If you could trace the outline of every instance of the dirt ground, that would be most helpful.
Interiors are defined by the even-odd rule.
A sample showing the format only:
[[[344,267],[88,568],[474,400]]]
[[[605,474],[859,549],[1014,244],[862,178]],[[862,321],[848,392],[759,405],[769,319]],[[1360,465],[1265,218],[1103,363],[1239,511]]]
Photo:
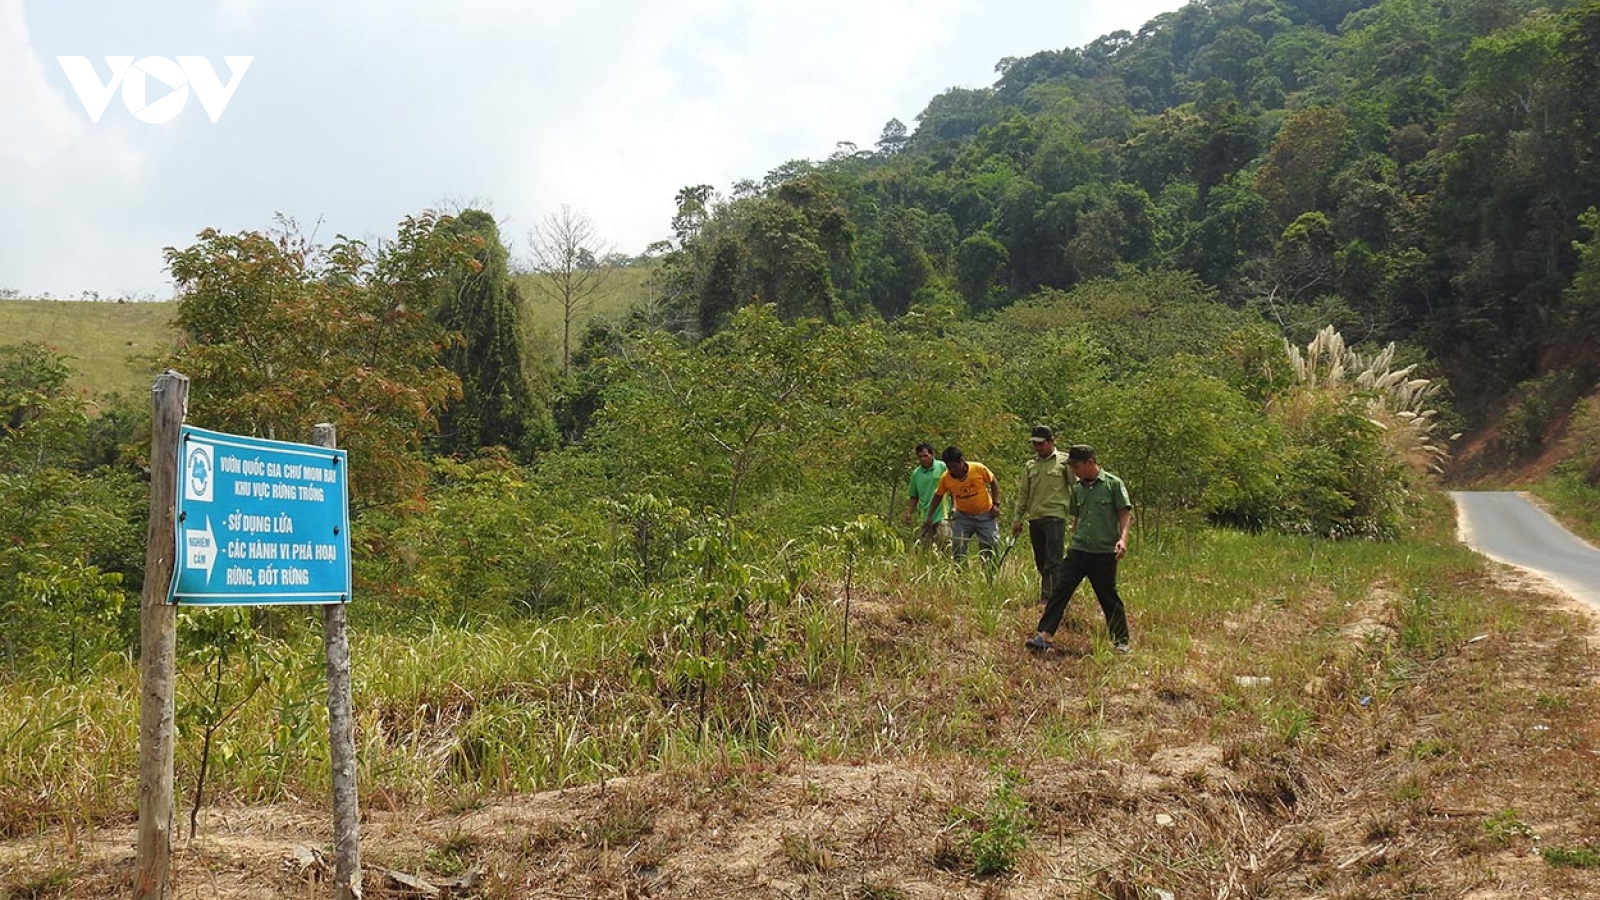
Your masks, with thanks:
[[[1198,645],[1183,675],[1133,656],[1140,676],[1107,696],[1098,741],[1130,752],[1085,749],[1066,758],[1036,757],[1015,765],[1016,800],[1026,811],[1025,839],[1009,872],[980,876],[973,854],[975,830],[991,829],[1000,775],[981,759],[890,757],[816,765],[797,758],[613,780],[601,786],[502,798],[461,810],[392,809],[364,797],[362,844],[365,897],[610,898],[1150,898],[1465,898],[1475,900],[1600,897],[1600,869],[1581,862],[1600,849],[1600,696],[1596,692],[1597,622],[1589,611],[1506,569],[1491,577],[1541,612],[1534,627],[1475,636],[1414,671],[1389,698],[1334,699],[1342,692],[1314,678],[1297,692],[1323,711],[1323,740],[1296,745],[1207,727],[1207,649]],[[205,810],[198,839],[174,846],[176,898],[308,898],[329,896],[331,815],[325,802]],[[134,862],[135,824],[127,822],[0,843],[0,899],[127,896]],[[1353,654],[1393,639],[1395,598],[1377,584],[1338,629]],[[1068,677],[1076,660],[1064,652],[1059,659],[1018,658],[1017,667],[1059,666]],[[1551,864],[1540,851],[1551,847],[1577,854],[1578,865]],[[995,728],[1032,727],[1029,720],[998,720]],[[886,604],[877,627],[892,627],[894,611]],[[1290,640],[1301,623],[1264,638]]]

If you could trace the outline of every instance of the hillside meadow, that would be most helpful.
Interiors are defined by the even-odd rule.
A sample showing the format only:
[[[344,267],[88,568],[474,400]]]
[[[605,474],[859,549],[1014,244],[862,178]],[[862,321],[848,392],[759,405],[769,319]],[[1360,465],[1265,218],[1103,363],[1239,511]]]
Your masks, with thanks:
[[[178,303],[157,301],[134,302],[0,299],[0,343],[40,342],[65,354],[73,369],[72,385],[92,398],[115,394],[138,398],[146,394],[179,337],[173,325]],[[616,319],[632,307],[649,302],[652,266],[614,267],[574,317],[575,332],[580,333],[592,318]],[[546,276],[530,273],[514,276],[525,300],[520,307],[520,324],[536,357],[558,367],[563,310],[536,284]]]
[[[655,265],[644,264],[608,268],[591,296],[586,297],[574,313],[574,336],[579,335],[591,319],[617,320],[634,307],[647,306],[654,296],[651,280],[657,274]],[[554,297],[557,292],[549,276],[537,273],[521,273],[512,277],[523,299],[520,319],[525,337],[553,362],[559,364],[563,310]]]
[[[24,299],[0,299],[0,341],[7,343],[38,342],[62,352],[73,367],[73,386],[93,398],[117,393],[137,397],[148,391],[164,359],[170,354],[178,333],[171,324],[178,304],[168,301],[119,302]],[[619,268],[587,304],[577,321],[580,328],[592,317],[615,318],[634,305],[648,300],[648,268]],[[541,276],[529,274],[516,277],[523,286],[522,325],[544,358],[558,364],[561,309],[546,298],[531,284]]]
[[[0,342],[7,343],[39,342],[58,350],[67,357],[73,368],[72,385],[92,398],[115,393],[136,397],[147,394],[164,358],[170,353],[178,334],[172,326],[177,304],[172,302],[122,302],[9,299],[0,301]]]

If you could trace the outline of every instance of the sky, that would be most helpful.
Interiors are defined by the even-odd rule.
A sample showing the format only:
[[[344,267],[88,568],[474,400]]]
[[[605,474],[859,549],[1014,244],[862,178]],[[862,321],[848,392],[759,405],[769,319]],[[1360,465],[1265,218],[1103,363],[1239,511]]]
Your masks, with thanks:
[[[931,98],[952,87],[990,87],[999,59],[1082,45],[1120,28],[1134,31],[1181,0],[289,0],[0,0],[0,288],[26,296],[171,298],[162,249],[189,246],[207,226],[226,232],[268,229],[280,213],[323,242],[337,234],[366,239],[391,237],[400,218],[427,210],[478,206],[494,213],[515,259],[525,255],[528,230],[565,205],[589,218],[611,249],[634,255],[669,235],[675,193],[685,185],[710,184],[721,192],[794,159],[823,159],[845,141],[869,150],[893,117],[910,127]],[[74,80],[58,57],[84,57],[94,70]],[[106,57],[133,57],[120,83]],[[78,91],[105,103],[96,122]],[[250,57],[241,75],[224,58]],[[213,122],[203,96],[220,110]]]

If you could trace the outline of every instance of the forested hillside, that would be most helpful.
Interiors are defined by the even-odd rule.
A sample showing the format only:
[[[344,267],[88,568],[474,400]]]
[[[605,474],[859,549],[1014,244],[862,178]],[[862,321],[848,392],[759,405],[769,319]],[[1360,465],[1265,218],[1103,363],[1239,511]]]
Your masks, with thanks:
[[[1571,377],[1525,403],[1568,403],[1594,382],[1600,299],[1593,272],[1600,176],[1594,163],[1600,130],[1600,4],[1554,0],[1203,0],[1086,45],[1002,60],[992,88],[950,90],[932,99],[912,127],[890,120],[873,149],[843,145],[827,161],[793,161],[720,197],[708,185],[684,189],[667,258],[670,298],[684,328],[713,332],[741,304],[774,303],[782,316],[899,316],[915,305],[946,305],[977,313],[1133,269],[1193,271],[1230,307],[1256,309],[1297,342],[1330,323],[1354,342],[1408,342],[1439,359],[1459,407],[1479,422],[1521,382],[1557,368]]]

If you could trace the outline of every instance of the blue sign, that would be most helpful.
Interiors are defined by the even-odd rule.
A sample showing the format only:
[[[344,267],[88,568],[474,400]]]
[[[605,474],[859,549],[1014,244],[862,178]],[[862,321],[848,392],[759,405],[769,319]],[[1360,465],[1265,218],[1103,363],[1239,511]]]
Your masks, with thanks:
[[[175,521],[177,555],[168,603],[204,605],[318,604],[349,601],[352,581],[348,524],[348,461],[343,450],[231,435],[185,426],[181,429],[178,493]]]

